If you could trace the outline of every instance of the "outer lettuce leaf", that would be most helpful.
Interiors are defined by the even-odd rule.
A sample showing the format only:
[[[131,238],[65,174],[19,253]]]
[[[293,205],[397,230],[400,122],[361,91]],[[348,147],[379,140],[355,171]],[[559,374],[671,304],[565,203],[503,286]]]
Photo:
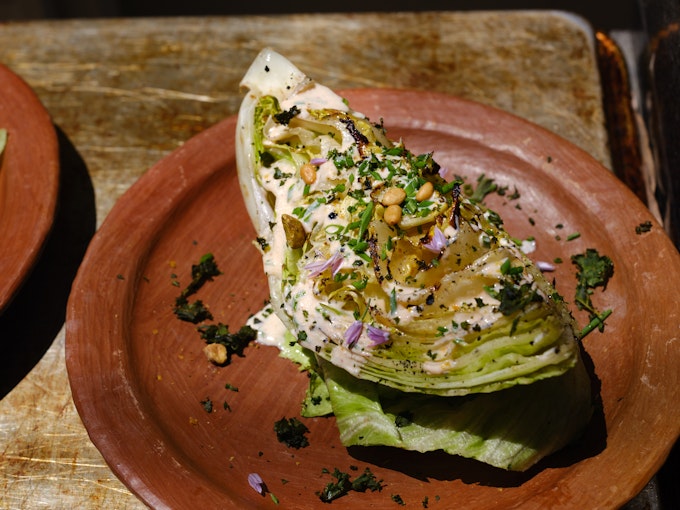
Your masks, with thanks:
[[[582,363],[564,375],[537,382],[527,386],[518,386],[497,392],[459,397],[442,397],[404,393],[358,379],[329,363],[322,362],[324,375],[343,445],[384,445],[422,452],[442,450],[448,453],[475,459],[505,470],[524,471],[547,455],[560,449],[581,433],[589,421],[592,414],[589,377]]]
[[[593,412],[590,379],[582,362],[563,375],[524,386],[518,386],[494,393],[452,397],[407,393],[354,377],[346,371],[320,359],[309,364],[310,382],[302,408],[302,417],[313,417],[334,414],[343,446],[389,446],[412,451],[425,452],[441,450],[447,453],[477,460],[504,470],[525,471],[546,456],[559,450],[579,436],[590,421]],[[305,349],[306,354],[296,353],[291,359],[297,360],[314,356]]]
[[[332,414],[333,410],[327,384],[324,381],[321,375],[316,370],[309,370],[310,381],[305,398],[302,404],[301,415],[308,418],[314,417],[325,416]]]
[[[311,351],[302,347],[291,333],[286,331],[283,341],[278,344],[279,351],[279,355],[283,358],[287,359],[298,365],[299,369],[308,373],[309,379],[309,384],[302,404],[301,415],[308,418],[331,415],[333,411],[327,386],[323,379],[316,357]],[[255,324],[251,323],[251,327]]]

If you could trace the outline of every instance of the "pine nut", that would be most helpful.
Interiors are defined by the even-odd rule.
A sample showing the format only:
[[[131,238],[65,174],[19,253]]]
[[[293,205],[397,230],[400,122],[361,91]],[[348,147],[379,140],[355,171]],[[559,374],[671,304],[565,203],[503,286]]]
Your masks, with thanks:
[[[300,176],[303,181],[307,184],[312,184],[316,181],[317,173],[316,167],[310,163],[306,163],[301,166],[300,171]]]
[[[416,200],[420,202],[429,199],[433,195],[434,189],[432,182],[427,181],[420,187],[415,196]]]
[[[406,192],[402,188],[396,187],[391,187],[386,190],[381,200],[382,204],[386,206],[397,205],[401,204],[405,200],[406,196]]]
[[[226,348],[223,344],[217,343],[212,343],[205,346],[203,350],[205,354],[209,361],[218,365],[223,365],[227,360],[227,352]]]
[[[390,225],[396,225],[401,221],[402,217],[402,210],[400,206],[395,204],[392,204],[387,207],[384,212],[383,218],[386,223]]]

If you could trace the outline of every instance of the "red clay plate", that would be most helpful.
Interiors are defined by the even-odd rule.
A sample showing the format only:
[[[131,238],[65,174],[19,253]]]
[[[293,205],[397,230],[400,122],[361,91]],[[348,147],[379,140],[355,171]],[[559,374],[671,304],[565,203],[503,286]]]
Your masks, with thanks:
[[[6,67],[0,65],[0,128],[8,131],[8,140],[4,153],[0,158],[0,241],[0,314],[11,300],[35,263],[53,223],[59,187],[59,170],[58,145],[54,128],[49,115],[33,91],[25,82]]]
[[[326,508],[316,494],[333,478],[323,469],[359,473],[367,467],[386,484],[381,492],[352,493],[333,503],[343,508],[395,508],[397,494],[408,507],[473,509],[616,508],[634,496],[662,464],[680,430],[679,383],[680,347],[677,290],[680,286],[680,256],[648,211],[614,176],[585,153],[547,131],[495,109],[447,96],[412,91],[358,90],[345,92],[352,105],[375,120],[383,118],[391,138],[402,137],[414,152],[434,151],[435,159],[472,181],[482,172],[510,190],[503,198],[495,194],[488,202],[503,215],[508,230],[519,238],[536,237],[538,248],[532,255],[537,260],[563,259],[554,274],[559,291],[568,299],[574,295],[575,271],[569,257],[592,246],[613,259],[616,272],[606,291],[593,294],[595,306],[614,309],[604,333],[591,333],[583,342],[601,383],[604,419],[596,418],[582,442],[548,458],[526,474],[507,473],[468,460],[440,454],[418,454],[383,448],[346,449],[340,445],[333,418],[306,419],[310,446],[295,451],[278,442],[272,427],[276,419],[298,416],[308,377],[270,347],[252,346],[225,368],[214,367],[205,359],[196,326],[177,320],[172,313],[174,301],[190,278],[190,266],[211,251],[224,274],[209,282],[198,295],[211,309],[215,318],[237,330],[251,313],[258,311],[269,296],[253,232],[240,195],[234,160],[234,118],[227,119],[193,139],[153,167],[119,200],[92,242],[73,288],[67,314],[67,364],[75,403],[91,438],[117,476],[147,504],[157,508],[274,508],[269,496],[258,495],[247,483],[248,473],[259,473],[283,509]],[[651,232],[636,235],[636,225],[652,220]],[[214,411],[208,413],[201,402],[211,399]],[[515,186],[522,196],[511,199]],[[566,241],[576,231],[581,237]]]

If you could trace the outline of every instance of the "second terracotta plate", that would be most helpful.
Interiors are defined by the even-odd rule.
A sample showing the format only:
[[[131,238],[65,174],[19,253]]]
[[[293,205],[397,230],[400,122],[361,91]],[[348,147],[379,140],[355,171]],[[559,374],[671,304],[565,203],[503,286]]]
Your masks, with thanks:
[[[600,385],[603,407],[580,443],[546,459],[526,474],[508,473],[452,456],[403,452],[385,448],[342,448],[333,418],[307,419],[310,447],[294,450],[277,441],[272,427],[279,418],[298,416],[308,378],[271,348],[253,345],[223,369],[209,364],[195,326],[175,319],[172,310],[177,295],[190,278],[190,269],[204,253],[213,253],[223,273],[205,286],[197,296],[209,306],[215,318],[235,330],[264,305],[268,292],[251,226],[240,195],[234,160],[234,117],[226,120],[191,140],[151,169],[120,199],[93,240],[74,284],[67,316],[67,366],[76,405],[91,438],[118,477],[148,505],[158,508],[275,508],[270,496],[260,496],[247,483],[249,473],[259,473],[282,509],[327,508],[315,494],[331,481],[334,468],[354,474],[368,467],[386,484],[380,493],[351,493],[334,503],[343,508],[397,508],[399,499],[410,508],[504,509],[615,508],[632,498],[659,468],[680,431],[679,314],[673,294],[680,285],[680,257],[645,207],[614,176],[583,152],[545,130],[498,110],[450,97],[407,91],[365,90],[345,93],[353,106],[378,121],[382,117],[392,139],[402,137],[414,152],[434,151],[436,160],[473,182],[482,172],[508,188],[508,194],[489,196],[489,203],[503,215],[508,230],[518,238],[536,238],[535,260],[562,260],[554,274],[558,289],[568,300],[574,295],[575,271],[569,256],[594,247],[614,260],[615,274],[606,291],[593,295],[596,306],[614,310],[603,333],[591,333],[584,346]],[[636,234],[636,226],[651,220],[651,231]]]
[[[59,159],[57,138],[50,116],[27,83],[5,66],[0,65],[0,129],[5,129],[8,134],[6,148],[0,158],[0,314],[12,299],[35,263],[53,223],[59,187]]]

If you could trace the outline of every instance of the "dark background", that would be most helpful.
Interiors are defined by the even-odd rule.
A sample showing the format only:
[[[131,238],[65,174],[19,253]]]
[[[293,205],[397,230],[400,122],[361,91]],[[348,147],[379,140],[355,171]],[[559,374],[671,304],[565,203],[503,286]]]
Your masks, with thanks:
[[[332,2],[325,0],[304,0],[292,2],[264,0],[251,2],[227,0],[27,0],[0,0],[0,20],[52,18],[57,19],[87,17],[112,17],[199,15],[265,14],[353,11],[357,12],[378,11],[453,10],[526,9],[540,9],[565,10],[579,14],[590,21],[595,28],[604,30],[621,29],[636,29],[641,27],[639,2],[635,0],[541,0],[419,0],[391,0],[386,1],[366,0],[345,0],[341,2]]]

